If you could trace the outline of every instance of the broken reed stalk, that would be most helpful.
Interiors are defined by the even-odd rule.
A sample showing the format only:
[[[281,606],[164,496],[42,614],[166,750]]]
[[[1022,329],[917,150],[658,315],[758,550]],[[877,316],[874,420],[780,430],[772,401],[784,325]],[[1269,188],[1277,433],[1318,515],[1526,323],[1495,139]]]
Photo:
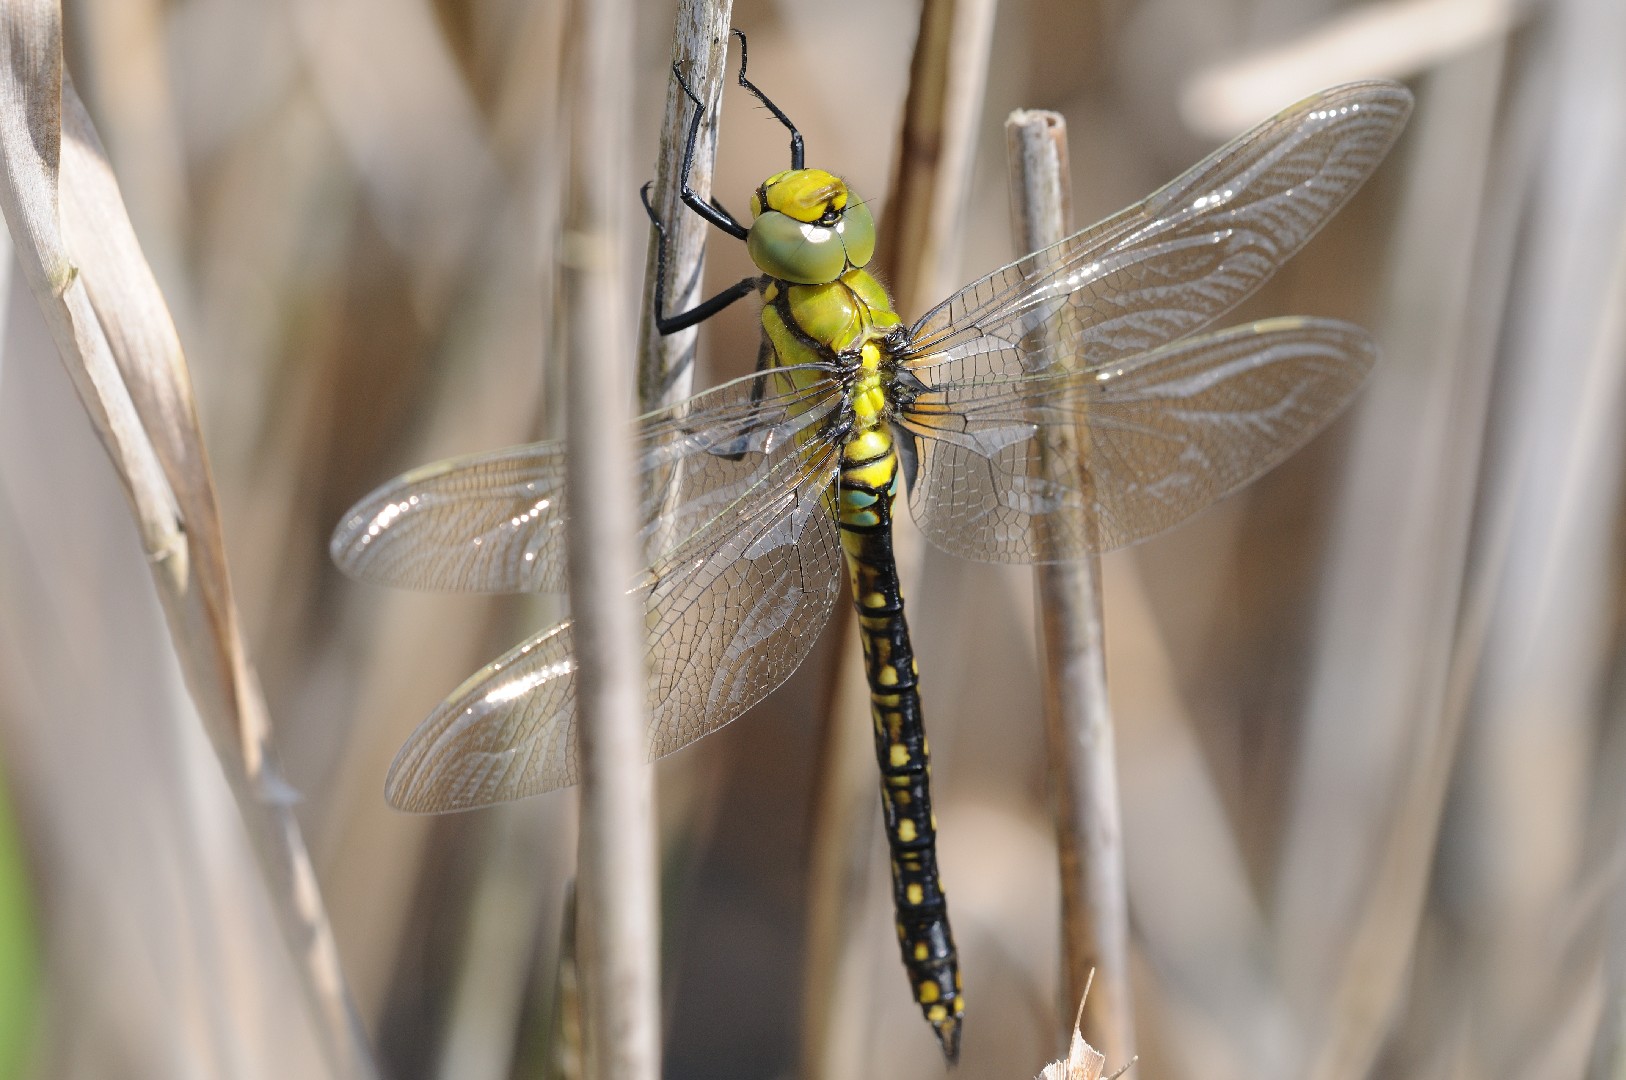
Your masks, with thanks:
[[[681,203],[680,172],[694,107],[674,78],[670,79],[650,200],[667,231],[666,314],[687,311],[702,299],[705,242],[710,225]],[[727,66],[732,0],[681,0],[676,18],[673,55],[676,65],[705,106],[690,177],[691,186],[703,199],[710,196],[721,103],[721,89]],[[646,259],[645,289],[639,335],[638,398],[642,412],[679,402],[691,394],[697,327],[662,337],[656,328],[654,303],[657,266],[657,235],[652,227]]]
[[[831,619],[841,625],[843,644],[832,674],[832,692],[824,706],[813,807],[801,1073],[808,1080],[862,1075],[867,1064],[861,1045],[873,992],[868,980],[869,937],[854,931],[867,904],[869,855],[878,838],[872,739],[868,722],[869,693],[849,605],[838,605]],[[907,320],[938,299],[961,234],[961,221],[969,194],[977,123],[982,110],[995,7],[993,0],[929,0],[923,7],[911,67],[896,169],[879,220],[877,254],[893,287],[894,308]],[[924,544],[905,514],[895,514],[894,550],[905,597],[919,585]]]
[[[0,195],[21,266],[55,340],[59,355],[129,498],[185,682],[242,817],[271,905],[293,958],[319,1043],[334,1076],[365,1078],[378,1074],[348,990],[307,849],[284,784],[270,762],[270,719],[240,633],[210,467],[175,326],[132,228],[106,154],[63,67],[61,12],[54,0],[7,4],[0,12]]]
[[[1082,1000],[1094,971],[1102,984],[1088,1000],[1091,1029],[1109,1060],[1128,1061],[1135,1053],[1129,970],[1127,894],[1113,728],[1106,686],[1100,562],[1094,554],[1075,560],[1035,565],[1034,575],[1044,687],[1044,713],[1061,882],[1065,969],[1064,1002]],[[1006,120],[1014,234],[1018,252],[1036,251],[1057,242],[1072,231],[1065,120],[1056,113],[1018,110]],[[1088,446],[1070,431],[1047,436],[1040,458],[1084,455]],[[1085,494],[1087,513],[1094,500]]]
[[[602,0],[576,10],[570,84],[574,89],[569,151],[569,191],[560,255],[565,323],[566,393],[568,585],[574,624],[581,788],[579,855],[581,966],[585,994],[588,1076],[605,1080],[654,1080],[659,1076],[658,949],[652,772],[648,764],[643,619],[639,597],[626,591],[635,574],[635,500],[627,414],[633,397],[618,244],[630,103],[622,69],[631,11],[625,0]]]

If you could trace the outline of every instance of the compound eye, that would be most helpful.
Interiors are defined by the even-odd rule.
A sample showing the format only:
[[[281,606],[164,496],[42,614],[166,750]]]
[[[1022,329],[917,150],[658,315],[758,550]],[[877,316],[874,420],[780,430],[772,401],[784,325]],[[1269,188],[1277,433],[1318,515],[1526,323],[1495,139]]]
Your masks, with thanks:
[[[853,267],[864,267],[873,256],[875,245],[875,224],[867,204],[854,198],[848,204],[835,230],[840,237],[844,246],[847,260]]]
[[[752,261],[768,276],[798,284],[823,284],[835,281],[846,269],[848,251],[838,230],[842,227],[840,223],[834,228],[812,223],[803,223],[777,211],[767,210],[755,219],[746,240]],[[871,224],[871,247],[873,247],[873,228]]]

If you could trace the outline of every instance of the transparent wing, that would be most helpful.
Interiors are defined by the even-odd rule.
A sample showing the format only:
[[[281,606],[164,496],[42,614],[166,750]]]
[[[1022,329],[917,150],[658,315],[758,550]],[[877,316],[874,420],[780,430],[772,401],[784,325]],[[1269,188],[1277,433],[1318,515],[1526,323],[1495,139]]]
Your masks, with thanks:
[[[917,437],[918,472],[910,489],[911,510],[926,536],[951,554],[991,562],[1046,562],[1127,545],[1171,527],[1266,472],[1307,441],[1346,405],[1374,363],[1376,350],[1364,330],[1346,323],[1322,319],[1280,318],[1188,338],[1124,361],[1083,371],[971,380],[927,390],[901,411],[899,424]]]
[[[838,586],[841,557],[837,531],[826,501],[839,467],[839,445],[812,438],[802,445],[768,451],[769,464],[739,497],[659,561],[643,586],[650,668],[650,757],[668,754],[727,724],[776,687],[799,666],[827,618]],[[571,624],[567,621],[530,639],[471,677],[420,726],[397,756],[386,783],[386,798],[399,809],[421,812],[460,810],[523,797],[577,782],[575,690]]]
[[[345,515],[329,544],[333,559],[347,574],[366,581],[408,588],[470,592],[564,591],[564,447],[562,442],[545,442],[437,462],[406,473],[372,492]],[[640,479],[642,563],[649,566],[755,485],[778,451],[799,432],[827,416],[840,400],[840,386],[828,379],[794,391],[784,368],[735,380],[635,421],[636,459]]]
[[[1387,82],[1360,82],[1332,88],[1303,101],[1225,145],[1159,191],[1114,216],[973,283],[928,313],[913,329],[905,363],[928,382],[949,383],[985,376],[1039,374],[1058,364],[1075,369],[1104,364],[1154,348],[1200,329],[1248,296],[1307,241],[1340,208],[1380,162],[1404,124],[1413,100],[1406,88]]]

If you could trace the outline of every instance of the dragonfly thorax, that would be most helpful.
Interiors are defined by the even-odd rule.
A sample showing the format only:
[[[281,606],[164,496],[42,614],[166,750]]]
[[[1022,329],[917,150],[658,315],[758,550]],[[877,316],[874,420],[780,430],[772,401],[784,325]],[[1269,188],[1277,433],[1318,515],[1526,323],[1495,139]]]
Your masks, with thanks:
[[[843,180],[820,169],[795,169],[778,173],[764,181],[752,196],[751,205],[754,220],[747,237],[748,250],[755,264],[770,277],[784,281],[809,285],[833,283],[848,270],[865,267],[874,253],[875,225],[866,204],[854,195]]]

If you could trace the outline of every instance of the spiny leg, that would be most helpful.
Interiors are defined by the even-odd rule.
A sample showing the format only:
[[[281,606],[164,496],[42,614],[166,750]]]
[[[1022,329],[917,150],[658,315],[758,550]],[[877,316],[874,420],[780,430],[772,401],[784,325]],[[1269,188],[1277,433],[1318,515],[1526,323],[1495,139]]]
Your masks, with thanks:
[[[649,191],[653,182],[646,182],[640,193],[643,204],[657,233],[657,246],[655,274],[655,321],[658,334],[665,336],[696,325],[757,289],[761,279],[756,276],[745,278],[685,312],[669,315],[665,315],[666,301],[667,235],[665,226],[655,211],[649,199]]]
[[[804,168],[804,156],[803,137],[784,112],[753,83],[747,79],[747,44],[745,34],[737,28],[731,32],[739,39],[741,61],[738,79],[738,84],[759,100],[790,132],[791,168],[798,170]]]
[[[748,230],[714,200],[704,202],[691,187],[690,179],[700,131],[705,115],[705,105],[684,78],[678,63],[672,65],[673,75],[683,93],[693,104],[695,111],[688,129],[680,172],[680,190],[682,201],[704,219],[738,239],[745,240]]]

